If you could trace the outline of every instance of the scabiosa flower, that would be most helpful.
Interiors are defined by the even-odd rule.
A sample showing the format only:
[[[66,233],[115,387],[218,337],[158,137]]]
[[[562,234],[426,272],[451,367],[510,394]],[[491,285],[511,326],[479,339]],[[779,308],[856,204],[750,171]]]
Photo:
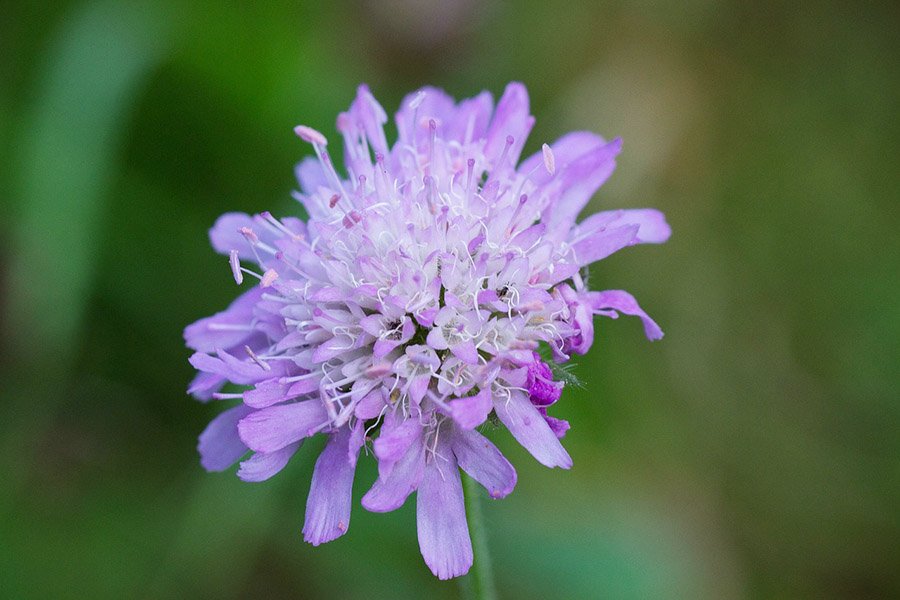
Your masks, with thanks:
[[[238,478],[260,482],[280,472],[307,437],[322,433],[328,440],[316,462],[307,502],[304,538],[315,546],[346,533],[351,514],[351,491],[358,454],[368,443],[378,463],[378,477],[361,501],[367,510],[379,512],[396,510],[416,491],[418,539],[425,562],[440,579],[466,574],[473,561],[459,468],[485,487],[492,498],[507,496],[516,484],[516,470],[478,428],[488,420],[501,423],[542,465],[569,468],[573,462],[560,442],[570,424],[548,414],[564,389],[537,350],[545,346],[558,363],[588,351],[593,341],[593,315],[634,315],[642,319],[648,339],[659,339],[663,332],[626,291],[588,291],[584,277],[586,266],[632,244],[665,242],[671,232],[662,214],[652,209],[603,211],[576,223],[577,216],[612,171],[622,143],[585,132],[570,133],[520,163],[520,154],[534,121],[524,85],[511,83],[495,108],[488,92],[458,103],[439,90],[427,87],[405,98],[396,118],[399,141],[389,147],[383,128],[388,116],[364,85],[336,125],[344,140],[345,177],[337,171],[322,133],[300,125],[295,134],[313,146],[316,156],[299,163],[297,173],[308,220],[230,213],[220,217],[209,234],[214,249],[227,256],[236,282],[257,281],[225,310],[185,329],[186,344],[197,352],[189,360],[199,372],[188,391],[199,399],[241,400],[214,419],[198,439],[201,464],[210,471],[223,471],[239,461]],[[241,393],[219,393],[225,383],[246,387]]]

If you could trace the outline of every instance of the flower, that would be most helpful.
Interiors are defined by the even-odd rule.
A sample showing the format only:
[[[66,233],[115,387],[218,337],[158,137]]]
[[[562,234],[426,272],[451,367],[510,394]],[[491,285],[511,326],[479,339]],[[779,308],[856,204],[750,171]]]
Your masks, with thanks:
[[[294,130],[317,154],[296,167],[302,192],[295,193],[309,220],[229,213],[219,218],[209,234],[214,249],[227,256],[236,283],[249,276],[259,281],[224,310],[185,329],[186,344],[196,352],[189,360],[199,372],[188,391],[199,399],[241,400],[215,418],[198,439],[202,466],[211,471],[223,471],[239,461],[238,478],[261,482],[282,470],[306,438],[321,433],[328,440],[314,467],[303,534],[314,546],[341,536],[349,527],[353,478],[358,455],[368,442],[378,463],[378,477],[361,502],[375,513],[397,509],[416,491],[418,539],[425,562],[440,579],[466,574],[472,562],[459,468],[485,487],[492,498],[507,496],[516,484],[516,470],[477,428],[489,420],[503,424],[540,463],[568,469],[573,462],[560,441],[570,425],[547,414],[564,389],[537,350],[544,345],[558,363],[588,351],[593,341],[593,315],[641,317],[648,339],[659,339],[663,333],[626,291],[589,292],[582,275],[586,266],[632,244],[665,242],[671,232],[662,214],[652,209],[599,212],[576,224],[576,217],[613,170],[622,143],[585,132],[570,133],[520,163],[519,158],[533,122],[524,85],[510,83],[496,107],[486,92],[457,104],[441,90],[427,87],[405,98],[396,117],[399,140],[389,147],[383,128],[388,116],[364,85],[348,111],[337,116],[337,128],[344,139],[346,179],[337,172],[324,135],[304,125]],[[247,387],[242,392],[220,393],[226,383]]]

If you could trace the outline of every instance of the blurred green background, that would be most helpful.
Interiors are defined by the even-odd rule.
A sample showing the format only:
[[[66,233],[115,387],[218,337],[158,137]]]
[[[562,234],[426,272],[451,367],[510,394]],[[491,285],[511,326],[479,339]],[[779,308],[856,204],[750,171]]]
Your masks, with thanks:
[[[208,247],[206,232],[218,214],[231,210],[293,213],[293,165],[310,151],[290,131],[300,121],[334,136],[334,119],[365,81],[390,113],[405,93],[427,82],[441,86],[459,98],[521,79],[531,90],[536,125],[526,151],[575,128],[626,140],[617,171],[590,209],[651,206],[665,210],[675,232],[667,246],[633,248],[594,266],[592,287],[630,289],[667,332],[664,341],[648,344],[636,319],[598,322],[598,344],[576,367],[586,389],[568,391],[556,412],[574,424],[565,441],[576,463],[570,472],[544,470],[501,430],[492,436],[520,470],[516,493],[485,508],[502,597],[512,598],[900,598],[900,233],[900,49],[897,4],[717,0],[526,3],[451,0],[327,3],[13,2],[0,21],[0,188],[4,233],[0,238],[0,451],[0,598],[455,598],[459,588],[431,577],[418,553],[413,501],[394,514],[370,514],[356,503],[349,535],[316,549],[299,536],[312,463],[321,443],[309,443],[281,475],[263,484],[243,484],[231,474],[204,474],[197,461],[195,438],[219,407],[195,403],[183,392],[192,374],[180,333],[187,323],[220,309],[237,293],[226,263]],[[363,461],[355,486],[357,500],[376,476],[371,461]]]

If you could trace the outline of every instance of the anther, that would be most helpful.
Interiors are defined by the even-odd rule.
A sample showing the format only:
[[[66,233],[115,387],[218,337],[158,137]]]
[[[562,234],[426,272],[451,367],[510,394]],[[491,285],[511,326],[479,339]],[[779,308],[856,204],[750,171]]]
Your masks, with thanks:
[[[552,150],[548,144],[544,143],[542,146],[543,162],[548,174],[552,176],[555,172],[555,157]]]
[[[243,275],[241,271],[240,263],[239,258],[239,254],[237,250],[230,250],[229,261],[235,282],[239,285],[243,282]]]
[[[426,96],[425,90],[420,90],[413,99],[409,102],[409,107],[414,110],[418,108],[424,100]]]
[[[249,242],[254,245],[259,242],[259,238],[251,228],[247,227],[241,227],[239,231],[245,238]]]
[[[261,287],[266,288],[271,286],[279,276],[277,272],[273,269],[268,269],[264,274],[262,278],[260,283]]]
[[[314,145],[325,146],[327,145],[327,138],[322,134],[316,130],[310,127],[302,125],[298,125],[294,129],[295,134],[303,140]]]

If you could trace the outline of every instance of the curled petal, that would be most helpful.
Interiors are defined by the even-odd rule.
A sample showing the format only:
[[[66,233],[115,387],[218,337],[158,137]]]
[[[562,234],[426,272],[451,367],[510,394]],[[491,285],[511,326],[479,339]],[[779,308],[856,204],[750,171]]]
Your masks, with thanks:
[[[379,436],[373,444],[375,453],[379,460],[379,472],[382,476],[386,476],[394,465],[403,455],[410,446],[421,440],[422,426],[416,418],[404,418],[398,411],[390,414],[386,417]]]
[[[448,403],[451,408],[451,415],[458,425],[464,429],[472,429],[485,421],[492,409],[491,395],[489,387],[481,390],[478,394],[469,397],[452,400]]]
[[[617,311],[627,315],[638,316],[643,322],[646,337],[652,341],[660,339],[664,336],[661,328],[644,312],[631,294],[621,290],[610,290],[601,292],[591,292],[587,294],[588,300],[594,310],[602,314],[606,314],[610,311]],[[616,314],[612,312],[611,316]]]
[[[241,463],[237,474],[240,479],[249,482],[259,482],[267,480],[282,470],[287,464],[292,456],[296,453],[302,442],[297,442],[270,453],[255,453],[248,459]]]
[[[191,382],[188,388],[187,393],[204,402],[208,401],[213,398],[214,393],[218,391],[225,383],[226,379],[220,375],[200,371]]]
[[[253,308],[260,299],[263,290],[257,286],[240,295],[227,309],[212,316],[200,320],[186,327],[184,331],[184,338],[187,346],[196,351],[206,353],[213,353],[219,348],[231,348],[245,344],[254,333],[253,329],[249,325],[253,318]]]
[[[562,439],[570,428],[571,427],[568,421],[560,419],[544,414],[544,418],[558,439]]]
[[[196,353],[189,358],[190,364],[200,371],[217,375],[239,385],[246,385],[253,384],[283,373],[280,366],[275,368],[270,367],[268,371],[258,364],[249,360],[241,361],[229,353],[223,350],[218,350],[216,357],[200,352]]]
[[[362,499],[363,507],[372,512],[387,512],[392,511],[402,506],[408,496],[417,488],[422,477],[425,465],[425,445],[419,442],[409,446],[401,459],[397,462],[386,476],[380,476]]]
[[[213,419],[199,437],[197,449],[201,457],[201,465],[208,471],[222,471],[229,468],[249,450],[239,436],[237,428],[239,421],[249,413],[252,409],[243,405],[238,405],[221,413]]]
[[[245,391],[243,394],[244,403],[249,406],[260,409],[282,402],[297,396],[297,394],[290,394],[291,387],[291,383],[281,383],[280,378],[265,380],[257,384],[254,389]]]

